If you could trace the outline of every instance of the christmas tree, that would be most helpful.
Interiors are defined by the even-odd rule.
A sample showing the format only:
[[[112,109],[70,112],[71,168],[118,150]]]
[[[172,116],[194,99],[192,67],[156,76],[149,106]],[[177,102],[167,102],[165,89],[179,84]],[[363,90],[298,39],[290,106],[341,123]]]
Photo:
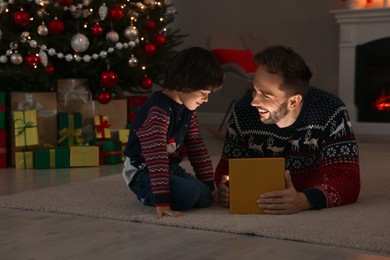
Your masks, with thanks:
[[[119,90],[128,90],[132,92],[147,91],[155,84],[161,83],[166,63],[175,52],[174,47],[180,44],[184,35],[180,35],[178,30],[173,31],[168,26],[174,19],[176,12],[173,4],[168,1],[146,0],[142,1],[120,0],[0,0],[0,79],[2,83],[2,88],[12,91],[52,91],[56,89],[57,79],[72,78],[85,78],[92,93],[96,94],[102,91],[111,95]]]

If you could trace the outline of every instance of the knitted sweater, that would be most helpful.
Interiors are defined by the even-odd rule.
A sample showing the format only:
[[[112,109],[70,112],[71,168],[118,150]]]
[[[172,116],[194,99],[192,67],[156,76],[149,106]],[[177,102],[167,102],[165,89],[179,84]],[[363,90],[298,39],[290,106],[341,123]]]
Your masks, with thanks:
[[[258,111],[251,104],[252,98],[251,94],[245,96],[238,102],[228,123],[223,152],[215,174],[215,182],[219,183],[222,176],[229,174],[228,162],[229,158],[276,157],[286,157],[286,169],[290,170],[292,181],[297,191],[304,192],[308,199],[317,209],[351,203],[357,200],[360,190],[360,175],[357,143],[351,125],[345,105],[338,97],[316,88],[311,87],[304,99],[302,110],[295,123],[288,127],[280,128],[275,124],[267,125],[260,121]]]
[[[132,125],[129,139],[124,151],[124,155],[130,158],[131,165],[142,170],[145,166],[149,173],[151,186],[155,199],[155,206],[170,205],[169,169],[171,164],[179,164],[183,158],[182,150],[185,145],[187,150],[189,160],[197,178],[211,188],[209,189],[214,189],[213,174],[213,170],[210,157],[200,134],[196,112],[188,110],[185,106],[177,103],[165,95],[161,92],[154,92],[137,113],[136,118]]]

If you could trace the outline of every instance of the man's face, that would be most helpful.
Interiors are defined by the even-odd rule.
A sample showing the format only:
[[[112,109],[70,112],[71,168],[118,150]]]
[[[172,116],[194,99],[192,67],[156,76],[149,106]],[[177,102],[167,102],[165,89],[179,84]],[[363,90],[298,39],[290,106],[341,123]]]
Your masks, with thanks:
[[[283,82],[282,77],[276,74],[271,74],[261,68],[259,68],[256,73],[253,82],[253,99],[251,105],[257,108],[259,112],[260,120],[265,124],[282,124],[286,117],[289,113],[288,106],[288,99],[285,94],[280,88]]]

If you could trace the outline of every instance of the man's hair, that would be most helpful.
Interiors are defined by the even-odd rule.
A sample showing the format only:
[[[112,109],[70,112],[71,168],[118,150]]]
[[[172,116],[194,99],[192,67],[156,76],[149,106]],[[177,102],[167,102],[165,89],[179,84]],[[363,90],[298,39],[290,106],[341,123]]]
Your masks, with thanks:
[[[168,65],[165,74],[165,80],[163,84],[163,89],[171,89],[184,92],[192,92],[200,90],[209,90],[213,91],[219,89],[223,84],[224,73],[220,64],[213,54],[207,50],[200,47],[190,47],[192,48],[185,49],[175,55]]]
[[[295,52],[292,48],[278,45],[274,45],[266,48],[257,54],[255,56],[255,61],[261,68],[266,69],[268,73],[274,74],[278,74],[282,76],[284,83],[281,87],[285,91],[287,95],[292,96],[290,95],[300,94],[304,97],[306,93],[310,86],[310,80],[312,77],[312,73],[306,63],[300,55]]]

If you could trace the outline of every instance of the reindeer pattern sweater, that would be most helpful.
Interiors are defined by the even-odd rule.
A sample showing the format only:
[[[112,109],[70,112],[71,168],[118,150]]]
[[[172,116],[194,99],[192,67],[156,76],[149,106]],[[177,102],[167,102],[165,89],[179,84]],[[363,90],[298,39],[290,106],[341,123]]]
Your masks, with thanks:
[[[214,189],[212,162],[205,146],[199,130],[198,119],[195,111],[190,111],[183,105],[177,103],[161,92],[154,92],[140,109],[137,113],[136,118],[132,125],[128,141],[123,154],[130,159],[131,165],[139,169],[147,168],[150,178],[151,187],[155,200],[156,206],[169,205],[170,201],[169,197],[169,165],[174,164],[179,164],[183,158],[182,150],[185,145],[188,153],[188,156],[197,178],[204,183],[209,186],[210,190]]]
[[[304,99],[301,113],[294,124],[285,128],[280,128],[275,124],[268,125],[261,123],[257,109],[250,105],[252,98],[251,93],[242,98],[236,105],[228,123],[222,155],[215,174],[215,182],[218,184],[222,175],[228,175],[229,170],[228,165],[229,158],[278,157],[286,157],[286,169],[290,170],[292,181],[296,190],[304,193],[316,209],[351,203],[357,200],[360,190],[360,174],[357,144],[345,105],[338,97],[317,88],[311,87]]]

